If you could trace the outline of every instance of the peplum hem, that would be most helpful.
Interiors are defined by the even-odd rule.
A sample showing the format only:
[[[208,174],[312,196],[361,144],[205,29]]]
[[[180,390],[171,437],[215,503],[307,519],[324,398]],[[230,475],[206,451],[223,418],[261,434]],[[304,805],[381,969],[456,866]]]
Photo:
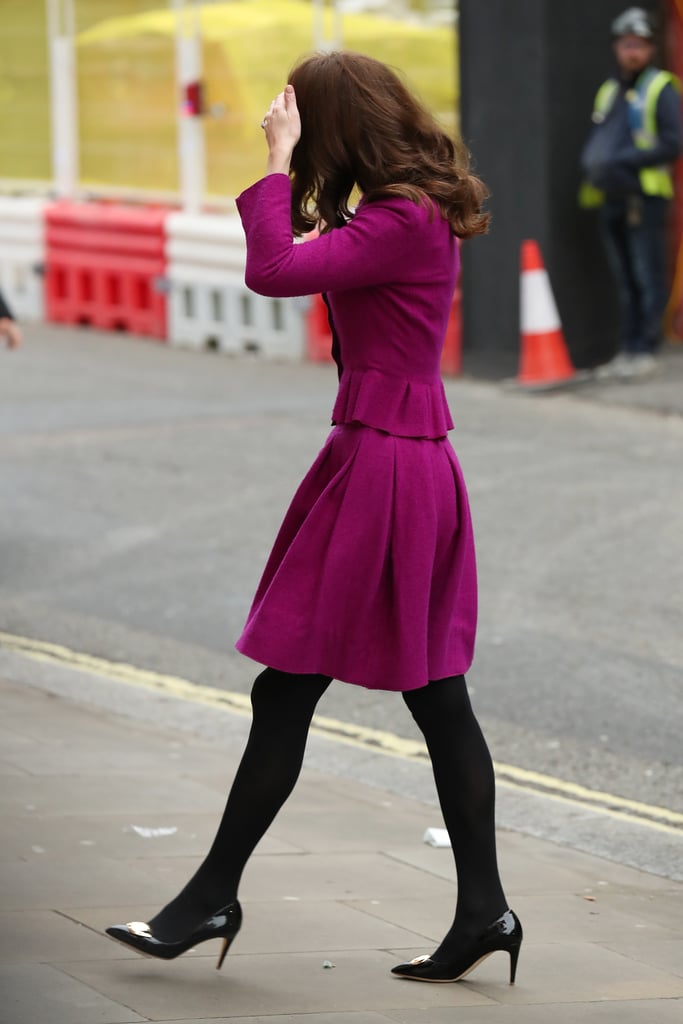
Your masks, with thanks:
[[[392,376],[376,369],[362,369],[352,370],[344,368],[332,415],[332,423],[336,425],[359,423],[395,436],[428,439],[443,438],[454,426],[450,413],[442,381],[423,382]]]

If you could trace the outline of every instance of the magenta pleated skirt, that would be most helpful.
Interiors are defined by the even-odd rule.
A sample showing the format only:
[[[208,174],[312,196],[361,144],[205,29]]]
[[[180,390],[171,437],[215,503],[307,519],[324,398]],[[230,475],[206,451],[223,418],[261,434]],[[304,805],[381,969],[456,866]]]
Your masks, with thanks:
[[[447,438],[425,440],[397,436],[356,423],[335,427],[295,494],[273,546],[237,649],[257,662],[290,673],[317,673],[369,688],[402,691],[423,687],[430,680],[466,672],[472,661],[476,628],[477,592],[474,543],[467,493],[458,460]]]

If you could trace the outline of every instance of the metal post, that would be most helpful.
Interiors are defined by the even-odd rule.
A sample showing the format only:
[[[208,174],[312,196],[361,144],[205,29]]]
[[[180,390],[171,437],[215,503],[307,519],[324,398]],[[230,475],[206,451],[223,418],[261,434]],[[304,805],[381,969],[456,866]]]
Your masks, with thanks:
[[[331,0],[332,7],[333,27],[333,45],[335,49],[341,49],[343,45],[343,23],[342,12],[338,0]]]
[[[325,49],[325,30],[324,7],[324,0],[313,0],[312,5],[313,31],[313,46],[315,50],[321,50]]]
[[[77,189],[79,176],[78,141],[78,118],[75,49],[74,45],[75,25],[73,0],[46,0],[50,77],[51,135],[52,168],[55,192],[60,197],[73,197]]]
[[[313,0],[312,6],[313,12],[313,48],[320,51],[331,51],[342,47],[342,12],[336,0],[330,0],[332,11],[331,35],[327,36],[325,10],[327,5],[325,0]]]
[[[178,150],[181,198],[184,211],[193,214],[200,213],[205,192],[205,155],[203,122],[199,113],[189,111],[185,103],[189,86],[200,84],[202,62],[200,13],[193,0],[188,7],[184,0],[171,0],[175,16],[177,106]]]

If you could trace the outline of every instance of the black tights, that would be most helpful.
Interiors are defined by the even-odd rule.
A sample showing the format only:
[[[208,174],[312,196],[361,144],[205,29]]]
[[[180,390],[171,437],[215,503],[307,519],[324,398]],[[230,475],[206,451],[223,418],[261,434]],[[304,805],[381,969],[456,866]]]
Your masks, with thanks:
[[[293,675],[267,668],[256,679],[251,692],[253,719],[247,744],[234,780],[216,836],[204,861],[181,893],[149,923],[155,936],[163,941],[172,941],[192,931],[210,915],[236,898],[240,878],[249,857],[293,789],[300,773],[310,724],[317,703],[331,682],[331,678],[318,675]]]
[[[452,845],[458,881],[458,897],[453,925],[433,956],[438,962],[456,956],[459,944],[464,943],[503,914],[508,908],[498,873],[495,831],[495,784],[493,766],[487,745],[471,705],[464,675],[432,681],[426,687],[404,693],[403,697],[424,736],[430,756],[442,813]]]
[[[252,692],[253,719],[247,745],[236,775],[216,837],[205,859],[181,893],[149,922],[154,934],[163,941],[172,941],[192,931],[211,914],[236,898],[243,867],[294,787],[300,773],[309,727],[317,702],[328,687],[331,678],[318,675],[292,675],[268,668],[257,677]],[[463,675],[429,683],[426,687],[402,695],[424,735],[431,758],[442,812],[452,843],[458,879],[458,897],[454,924],[435,955],[443,959],[454,954],[458,943],[500,916],[507,908],[497,871],[494,823],[494,780],[490,755],[469,700]]]

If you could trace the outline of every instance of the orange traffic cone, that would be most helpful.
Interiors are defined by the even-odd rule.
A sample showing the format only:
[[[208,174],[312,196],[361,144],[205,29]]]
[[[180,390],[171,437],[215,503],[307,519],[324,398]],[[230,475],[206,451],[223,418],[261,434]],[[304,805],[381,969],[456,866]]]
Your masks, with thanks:
[[[521,337],[520,356],[517,383],[527,387],[551,387],[574,378],[576,373],[568,354],[557,308],[538,244],[535,240],[524,240],[521,247],[520,310],[520,331]]]

